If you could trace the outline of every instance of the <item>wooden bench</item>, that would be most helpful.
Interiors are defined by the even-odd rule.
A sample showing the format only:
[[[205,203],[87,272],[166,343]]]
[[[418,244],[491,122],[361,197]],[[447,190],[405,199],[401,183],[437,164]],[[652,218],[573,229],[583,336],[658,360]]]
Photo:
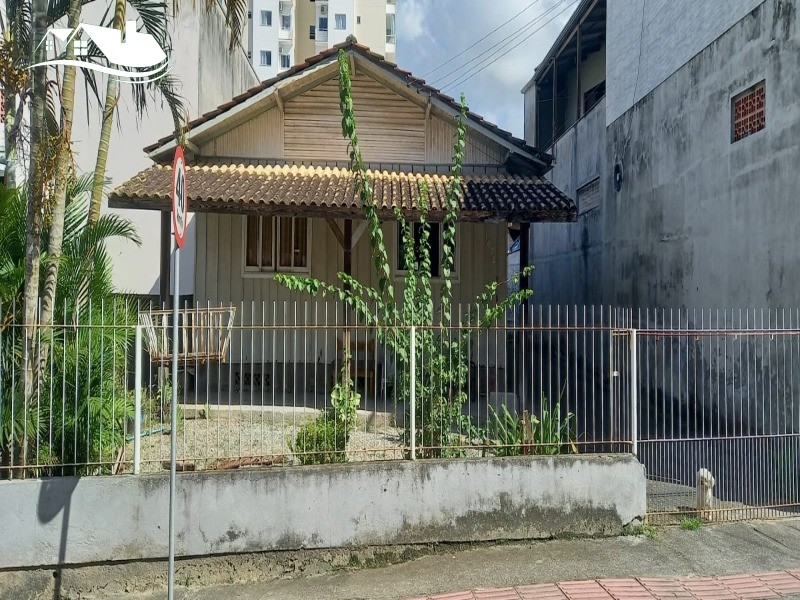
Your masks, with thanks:
[[[183,366],[201,364],[212,361],[226,362],[228,354],[232,328],[235,316],[236,308],[230,307],[183,309],[178,311],[179,327],[178,354],[178,363]],[[158,310],[139,313],[139,323],[144,329],[144,340],[152,362],[163,366],[172,364],[172,310]]]

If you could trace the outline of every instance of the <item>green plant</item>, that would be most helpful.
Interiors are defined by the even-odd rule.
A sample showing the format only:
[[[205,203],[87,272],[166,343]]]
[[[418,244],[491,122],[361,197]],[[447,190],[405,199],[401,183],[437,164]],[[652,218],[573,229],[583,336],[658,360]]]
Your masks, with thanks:
[[[274,280],[292,291],[339,298],[365,324],[375,328],[377,341],[391,350],[397,368],[392,388],[396,401],[404,401],[410,394],[411,326],[415,327],[415,359],[418,367],[415,377],[415,439],[419,457],[442,457],[463,455],[463,447],[471,444],[476,432],[468,415],[462,414],[462,407],[467,398],[470,337],[480,328],[489,326],[505,316],[507,310],[530,297],[531,290],[519,290],[499,299],[504,282],[489,283],[471,305],[475,308],[455,324],[452,317],[452,274],[455,262],[456,224],[462,193],[462,167],[466,143],[466,106],[463,94],[456,122],[453,165],[445,189],[441,236],[441,287],[438,294],[438,312],[435,306],[435,293],[430,281],[431,265],[431,248],[428,187],[423,178],[418,182],[418,237],[400,209],[393,211],[401,232],[401,249],[405,271],[401,294],[397,293],[382,228],[371,185],[359,146],[351,87],[350,64],[345,51],[339,51],[339,79],[343,137],[347,138],[351,170],[369,232],[377,284],[374,288],[362,284],[346,273],[338,273],[339,284],[330,284],[314,278],[280,274]],[[454,334],[451,328],[454,324],[468,326]],[[405,430],[406,445],[410,443],[411,427]],[[512,278],[518,282],[520,276],[529,273],[530,269]]]
[[[355,391],[354,383],[350,373],[350,368],[351,354],[347,348],[344,351],[339,381],[336,384],[331,392],[331,402],[334,408],[334,413],[336,417],[345,429],[349,430],[353,428],[356,422],[357,409],[360,403],[361,395]]]
[[[489,407],[489,418],[485,429],[482,434],[485,447],[489,448],[497,456],[540,455],[552,455],[579,452],[575,443],[575,415],[569,411],[562,420],[560,406],[557,402],[551,412],[545,407],[547,400],[543,396],[541,417],[537,418],[526,411],[520,416],[516,411],[512,415],[503,404],[499,415],[493,408]]]
[[[347,462],[345,451],[349,435],[349,429],[342,423],[333,410],[326,410],[317,418],[299,429],[294,441],[289,443],[289,448],[298,458],[302,465],[308,465]]]
[[[687,531],[695,531],[701,528],[703,524],[702,520],[698,518],[694,517],[684,517],[680,523],[680,529]]]
[[[642,523],[635,525],[628,525],[623,528],[623,535],[630,536],[644,536],[650,539],[655,539],[658,532],[657,528],[647,523]]]

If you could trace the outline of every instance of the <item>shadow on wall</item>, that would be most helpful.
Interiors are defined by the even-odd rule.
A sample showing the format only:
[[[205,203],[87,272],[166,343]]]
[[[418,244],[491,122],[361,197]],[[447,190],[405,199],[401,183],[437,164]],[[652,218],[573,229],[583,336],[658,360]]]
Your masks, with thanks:
[[[61,596],[62,566],[65,565],[72,496],[80,480],[80,477],[67,477],[63,478],[52,478],[44,480],[40,490],[37,506],[37,515],[39,522],[43,525],[49,523],[58,517],[59,513],[62,513],[58,558],[54,577],[53,600],[60,600]]]

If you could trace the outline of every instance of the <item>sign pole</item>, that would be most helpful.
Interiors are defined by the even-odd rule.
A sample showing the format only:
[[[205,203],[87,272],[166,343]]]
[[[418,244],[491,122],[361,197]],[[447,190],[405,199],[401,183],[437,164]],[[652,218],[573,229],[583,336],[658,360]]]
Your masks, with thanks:
[[[172,385],[171,408],[170,455],[169,504],[168,580],[168,600],[173,600],[174,594],[175,526],[176,463],[177,429],[177,409],[178,395],[177,391],[178,377],[178,339],[179,335],[178,318],[179,289],[180,279],[180,248],[176,247],[174,255],[174,282],[172,316],[173,321],[172,332]]]
[[[184,243],[188,220],[188,202],[186,186],[186,171],[184,154],[181,146],[177,146],[173,166],[172,193],[172,225],[176,245],[174,255],[174,274],[172,312],[172,379],[170,443],[169,513],[168,522],[169,537],[168,544],[168,600],[174,600],[175,543],[176,461],[178,406],[178,369],[179,347],[179,301],[180,279],[180,251]]]

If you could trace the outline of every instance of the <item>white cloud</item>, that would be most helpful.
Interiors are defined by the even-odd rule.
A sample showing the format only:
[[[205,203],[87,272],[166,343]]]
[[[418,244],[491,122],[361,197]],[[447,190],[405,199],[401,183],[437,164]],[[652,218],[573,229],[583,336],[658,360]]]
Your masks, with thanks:
[[[426,34],[425,25],[429,21],[427,17],[429,17],[428,12],[431,7],[431,3],[425,0],[402,0],[397,8],[398,28],[398,34],[402,31],[402,39],[409,41],[414,41]]]

